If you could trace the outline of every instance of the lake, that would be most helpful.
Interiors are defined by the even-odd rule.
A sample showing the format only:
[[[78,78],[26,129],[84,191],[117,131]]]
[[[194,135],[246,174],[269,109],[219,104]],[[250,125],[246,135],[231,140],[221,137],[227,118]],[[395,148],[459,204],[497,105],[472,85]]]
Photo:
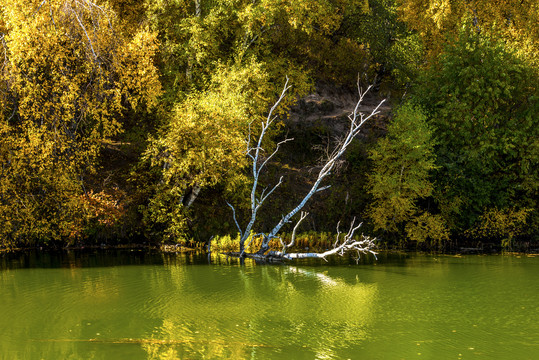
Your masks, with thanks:
[[[0,359],[353,359],[539,359],[539,257],[502,255],[434,256],[415,254],[380,254],[378,262],[368,257],[357,263],[352,259],[314,260],[265,265],[247,260],[243,266],[237,260],[215,255],[210,260],[203,254],[162,254],[157,252],[133,250],[88,250],[51,253],[30,252],[0,255]]]

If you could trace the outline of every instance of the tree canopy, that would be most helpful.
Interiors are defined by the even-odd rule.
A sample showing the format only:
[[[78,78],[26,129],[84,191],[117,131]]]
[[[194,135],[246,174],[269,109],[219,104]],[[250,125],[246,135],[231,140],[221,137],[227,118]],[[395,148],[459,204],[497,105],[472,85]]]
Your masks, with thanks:
[[[127,37],[120,34],[118,19],[106,4],[99,5],[88,1],[9,1],[3,3],[1,9],[3,65],[0,80],[2,112],[2,138],[1,142],[2,184],[0,195],[0,216],[2,237],[9,241],[26,242],[81,238],[86,215],[83,204],[87,201],[84,177],[96,171],[96,160],[103,143],[117,135],[122,129],[122,117],[127,109],[155,105],[160,92],[157,68],[153,64],[153,57],[157,49],[157,41],[154,34],[143,28]]]
[[[81,241],[132,241],[135,236],[154,242],[194,239],[205,241],[210,235],[236,232],[227,203],[233,202],[240,216],[249,211],[248,196],[253,181],[245,154],[249,140],[260,136],[260,124],[278,97],[286,76],[292,86],[273,113],[277,116],[264,137],[263,147],[270,155],[279,140],[292,133],[296,141],[283,147],[259,180],[262,190],[285,173],[279,199],[267,204],[276,208],[258,216],[261,228],[275,220],[294,193],[310,186],[308,160],[317,160],[340,135],[348,96],[357,92],[355,85],[359,75],[361,86],[375,85],[366,103],[387,98],[388,110],[372,120],[339,161],[335,176],[327,178],[334,192],[314,199],[309,209],[311,220],[302,224],[304,230],[333,231],[326,226],[335,219],[362,218],[365,228],[389,244],[439,244],[477,238],[509,246],[515,239],[536,240],[539,232],[538,195],[539,31],[539,5],[534,1],[489,1],[308,0],[145,0],[7,0],[0,4],[0,246],[15,246],[39,243],[70,244]],[[321,96],[329,88],[333,93],[331,100]]]

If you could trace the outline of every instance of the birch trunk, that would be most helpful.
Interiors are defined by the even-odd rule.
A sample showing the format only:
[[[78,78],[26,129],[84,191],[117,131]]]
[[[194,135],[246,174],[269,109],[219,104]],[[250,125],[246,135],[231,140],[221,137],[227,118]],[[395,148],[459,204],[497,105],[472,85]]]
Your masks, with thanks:
[[[269,249],[269,244],[272,239],[278,238],[278,234],[282,227],[286,224],[303,208],[313,195],[330,187],[322,186],[322,182],[330,175],[340,157],[344,154],[348,147],[359,133],[362,125],[368,120],[379,113],[379,108],[384,103],[384,99],[367,115],[363,114],[359,109],[365,95],[371,88],[371,85],[363,92],[358,83],[359,99],[353,111],[348,117],[350,121],[349,129],[344,137],[339,143],[321,168],[316,179],[308,192],[294,209],[287,213],[269,233],[260,233],[253,236],[262,236],[263,238],[260,248],[255,254],[249,254],[250,257],[263,258]],[[293,139],[286,139],[278,143],[274,152],[264,158],[262,156],[263,151],[262,141],[268,130],[276,118],[273,113],[284,97],[289,87],[287,78],[284,88],[279,98],[270,110],[266,120],[261,123],[261,131],[256,144],[251,145],[251,132],[246,140],[247,148],[246,153],[252,162],[253,185],[251,191],[251,215],[247,225],[243,231],[237,220],[235,208],[229,204],[233,212],[233,218],[240,235],[240,257],[245,257],[245,242],[252,234],[258,211],[265,201],[282,183],[282,179],[267,192],[265,188],[259,196],[257,194],[259,177],[261,172],[270,159],[279,151],[280,145]],[[281,240],[282,252],[270,252],[268,256],[285,259],[316,258],[326,259],[326,257],[336,254],[340,255],[352,251],[357,252],[358,258],[361,253],[374,253],[374,240],[364,236],[361,240],[353,240],[353,234],[361,225],[354,227],[354,219],[348,232],[341,241],[338,232],[336,241],[332,249],[322,253],[293,253],[287,254],[286,250],[293,245],[296,229],[299,224],[307,215],[302,213],[301,217],[294,229],[294,235],[290,244],[284,244]]]

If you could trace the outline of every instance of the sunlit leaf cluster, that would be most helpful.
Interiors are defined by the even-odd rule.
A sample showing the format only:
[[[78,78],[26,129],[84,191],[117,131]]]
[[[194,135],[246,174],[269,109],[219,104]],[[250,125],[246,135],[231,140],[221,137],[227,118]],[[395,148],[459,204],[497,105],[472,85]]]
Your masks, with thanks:
[[[127,110],[154,105],[160,90],[157,72],[152,60],[158,47],[155,35],[143,28],[131,37],[125,37],[120,32],[117,17],[106,4],[83,0],[61,1],[6,1],[1,4],[1,49],[4,56],[0,76],[0,94],[2,129],[1,155],[2,171],[2,188],[0,192],[0,219],[3,236],[7,239],[24,242],[81,238],[87,212],[81,201],[86,196],[85,177],[96,171],[97,159],[104,140],[122,132],[122,117]]]

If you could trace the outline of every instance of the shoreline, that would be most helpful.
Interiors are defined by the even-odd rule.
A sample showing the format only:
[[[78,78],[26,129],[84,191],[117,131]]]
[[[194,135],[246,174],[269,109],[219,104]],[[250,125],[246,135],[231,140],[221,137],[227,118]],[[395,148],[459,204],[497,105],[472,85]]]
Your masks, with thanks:
[[[192,252],[201,252],[208,255],[207,245],[203,244],[200,246],[190,246],[178,244],[160,244],[162,245],[138,243],[140,244],[108,245],[104,244],[98,245],[83,245],[59,247],[55,246],[41,246],[6,248],[0,248],[0,254],[30,252],[34,251],[43,253],[65,251],[80,251],[97,250],[110,251],[127,250],[156,251],[165,254],[178,254]],[[381,248],[377,249],[377,253],[401,253],[405,254],[418,253],[437,255],[520,255],[539,256],[539,248],[531,248],[526,250],[518,249],[504,249],[500,247],[477,248],[471,247],[461,247],[458,249],[452,249],[444,251],[413,248]],[[219,253],[225,255],[235,252],[229,248],[221,247],[212,247],[210,253]],[[296,252],[312,252],[313,249],[305,248],[306,249],[297,249]],[[315,251],[325,251],[322,247],[321,249],[314,249]]]

